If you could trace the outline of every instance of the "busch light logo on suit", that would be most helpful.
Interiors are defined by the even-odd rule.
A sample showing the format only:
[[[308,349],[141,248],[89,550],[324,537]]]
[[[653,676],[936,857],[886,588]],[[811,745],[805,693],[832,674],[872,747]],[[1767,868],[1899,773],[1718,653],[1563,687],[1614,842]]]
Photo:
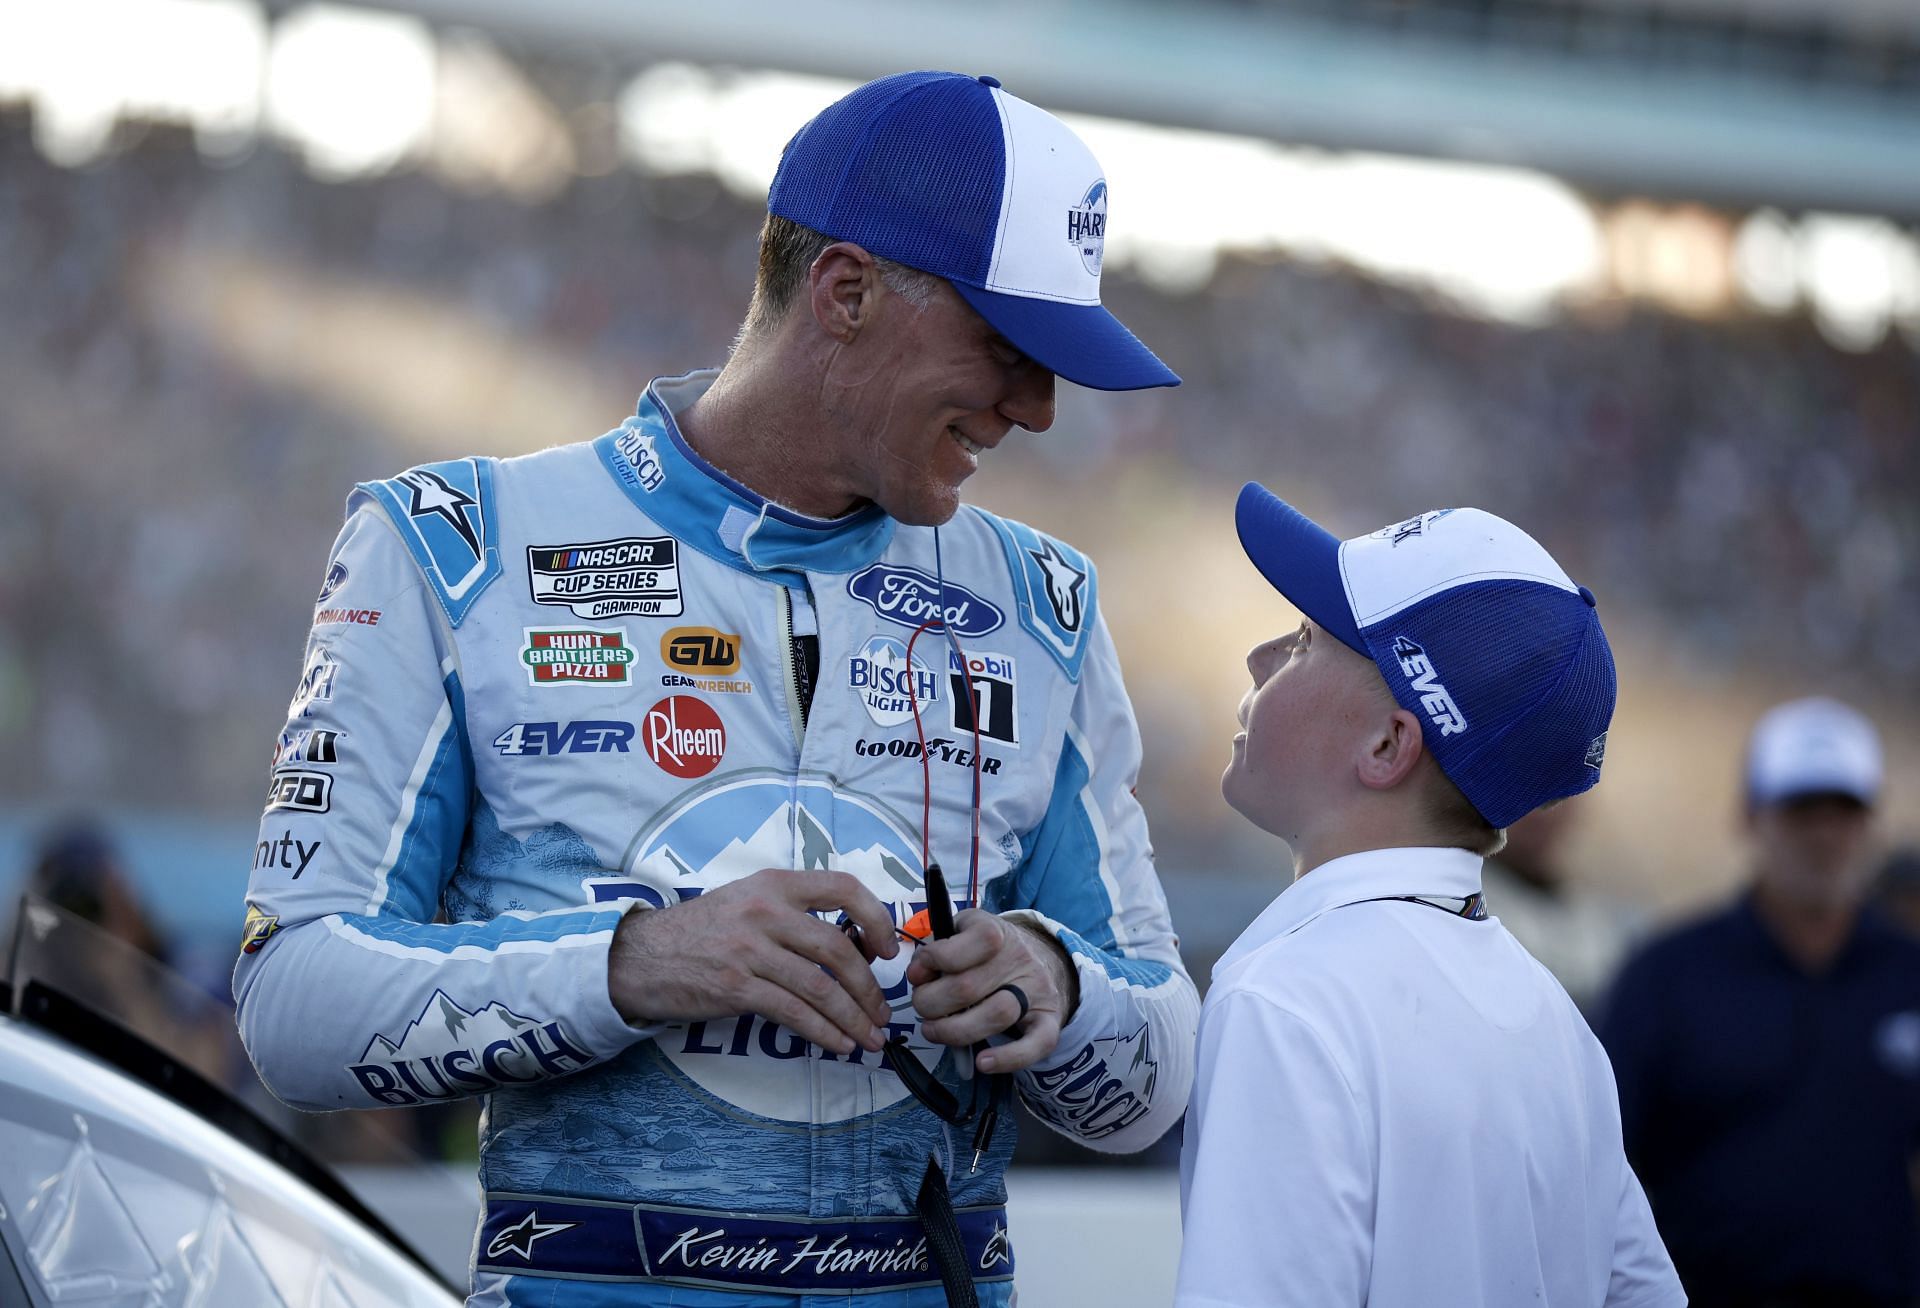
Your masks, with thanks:
[[[873,607],[881,617],[911,629],[932,621],[935,631],[943,620],[961,638],[975,638],[999,629],[1005,617],[995,605],[954,582],[940,583],[935,577],[917,569],[876,563],[853,575],[848,582],[848,593]]]
[[[1067,234],[1069,243],[1075,246],[1087,271],[1095,277],[1100,275],[1103,260],[1105,223],[1107,216],[1107,184],[1104,179],[1098,179],[1090,187],[1078,205],[1070,207],[1067,212]]]
[[[885,727],[905,725],[913,720],[916,699],[923,711],[938,698],[938,678],[915,653],[910,665],[906,643],[893,637],[879,635],[870,638],[850,660],[850,684],[860,698],[869,716],[877,725]]]
[[[894,813],[876,798],[814,777],[765,768],[730,774],[688,793],[641,830],[621,863],[624,884],[598,877],[586,888],[597,903],[627,897],[662,906],[683,901],[769,866],[848,872],[875,894],[898,925],[926,906],[916,809],[912,818]],[[678,1023],[654,1039],[653,1048],[705,1091],[744,1111],[783,1120],[849,1120],[888,1106],[907,1096],[904,1085],[863,1049],[841,1059],[779,1023],[751,1014]],[[903,950],[898,957],[870,965],[891,1012],[887,1033],[902,1036],[929,1067],[937,1064],[941,1049],[921,1034],[904,971],[913,951]],[[766,1076],[768,1061],[813,1061],[817,1098],[795,1101],[782,1078]]]
[[[520,1016],[495,1001],[469,1011],[438,989],[397,1039],[375,1034],[358,1062],[346,1068],[370,1097],[392,1106],[410,1106],[433,1100],[449,1099],[510,1084],[536,1081],[582,1069],[595,1061],[558,1022]]]

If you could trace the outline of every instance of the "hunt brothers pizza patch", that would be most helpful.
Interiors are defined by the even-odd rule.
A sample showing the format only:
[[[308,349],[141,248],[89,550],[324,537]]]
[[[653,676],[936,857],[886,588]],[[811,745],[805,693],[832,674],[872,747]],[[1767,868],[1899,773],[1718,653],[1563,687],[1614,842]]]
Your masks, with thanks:
[[[597,685],[628,683],[635,654],[627,642],[625,629],[574,628],[570,629],[527,629],[521,657],[531,684],[537,686],[574,684]]]

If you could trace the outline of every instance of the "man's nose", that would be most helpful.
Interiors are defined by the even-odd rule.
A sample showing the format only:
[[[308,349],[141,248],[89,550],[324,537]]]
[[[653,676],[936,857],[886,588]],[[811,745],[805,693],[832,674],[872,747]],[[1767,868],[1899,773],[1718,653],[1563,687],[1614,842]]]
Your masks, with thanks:
[[[1000,412],[1012,422],[1031,432],[1043,432],[1050,428],[1055,418],[1055,374],[1029,360],[1020,367],[1008,395],[998,407]]]

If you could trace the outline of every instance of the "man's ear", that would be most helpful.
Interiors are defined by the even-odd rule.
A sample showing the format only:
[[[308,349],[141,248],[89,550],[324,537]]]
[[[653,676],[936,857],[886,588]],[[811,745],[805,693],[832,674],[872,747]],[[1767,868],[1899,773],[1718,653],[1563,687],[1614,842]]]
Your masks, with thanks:
[[[1361,783],[1370,789],[1389,790],[1403,783],[1412,773],[1425,753],[1424,740],[1418,719],[1410,712],[1396,704],[1390,712],[1379,717],[1373,733],[1364,743],[1364,751],[1358,763],[1357,774]]]
[[[808,280],[812,313],[823,331],[841,344],[850,344],[871,318],[879,299],[879,272],[873,255],[860,246],[847,242],[835,242],[822,251],[809,269]]]

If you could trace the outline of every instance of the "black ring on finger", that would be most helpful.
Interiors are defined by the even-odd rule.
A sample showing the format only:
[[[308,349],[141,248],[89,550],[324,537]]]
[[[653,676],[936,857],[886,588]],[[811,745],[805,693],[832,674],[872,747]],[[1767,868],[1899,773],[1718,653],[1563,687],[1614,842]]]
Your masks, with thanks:
[[[1018,986],[1012,983],[1006,983],[996,988],[995,993],[1008,992],[1015,998],[1020,1007],[1019,1015],[1008,1029],[1022,1025],[1030,1010],[1030,1002],[1025,992]]]

